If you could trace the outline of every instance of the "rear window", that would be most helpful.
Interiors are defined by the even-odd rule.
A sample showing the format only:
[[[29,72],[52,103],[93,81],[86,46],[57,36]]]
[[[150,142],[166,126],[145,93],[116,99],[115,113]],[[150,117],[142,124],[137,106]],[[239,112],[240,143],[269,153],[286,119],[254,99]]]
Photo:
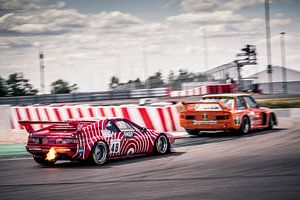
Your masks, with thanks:
[[[196,111],[205,110],[222,110],[221,106],[218,104],[214,103],[211,103],[207,104],[196,104],[194,108],[195,108]]]
[[[208,98],[204,98],[199,101],[202,102],[221,102],[225,105],[224,106],[230,107],[228,108],[232,108],[233,102],[233,98],[229,97],[206,97]]]

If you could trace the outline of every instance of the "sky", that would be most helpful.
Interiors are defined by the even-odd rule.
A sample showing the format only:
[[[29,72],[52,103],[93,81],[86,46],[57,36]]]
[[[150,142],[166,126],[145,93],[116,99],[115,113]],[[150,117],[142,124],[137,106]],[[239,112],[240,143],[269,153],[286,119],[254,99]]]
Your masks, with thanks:
[[[123,82],[138,78],[142,80],[158,71],[166,78],[172,69],[177,74],[179,69],[185,69],[192,72],[202,72],[212,68],[236,60],[236,54],[247,44],[256,45],[258,56],[258,65],[244,67],[243,74],[250,75],[258,71],[263,70],[267,67],[264,10],[264,0],[97,0],[67,0],[63,1],[53,0],[0,0],[0,77],[7,78],[10,73],[22,72],[35,88],[40,89],[39,49],[43,49],[44,55],[46,92],[50,93],[50,84],[58,79],[78,84],[80,92],[98,91],[107,90],[110,78],[115,75]],[[286,64],[289,68],[299,70],[300,56],[300,0],[270,0],[272,65],[281,66],[280,41],[280,32],[286,32],[285,38],[286,46]]]

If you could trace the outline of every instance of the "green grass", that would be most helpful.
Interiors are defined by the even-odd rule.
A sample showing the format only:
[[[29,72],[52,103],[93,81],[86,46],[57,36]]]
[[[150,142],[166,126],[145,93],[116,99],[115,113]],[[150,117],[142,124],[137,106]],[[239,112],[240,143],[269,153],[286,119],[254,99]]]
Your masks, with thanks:
[[[267,99],[257,100],[257,101],[260,106],[272,108],[300,108],[300,98],[281,98],[277,99]]]
[[[1,144],[0,147],[0,158],[15,157],[23,157],[21,156],[31,155],[26,151],[25,147],[25,144]]]

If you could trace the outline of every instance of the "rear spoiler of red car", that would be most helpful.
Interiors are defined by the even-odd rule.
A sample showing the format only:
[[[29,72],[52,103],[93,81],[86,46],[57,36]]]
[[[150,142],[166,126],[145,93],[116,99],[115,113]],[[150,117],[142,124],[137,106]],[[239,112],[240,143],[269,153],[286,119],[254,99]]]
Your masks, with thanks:
[[[91,123],[94,121],[80,121],[82,120],[76,121],[35,121],[22,120],[18,122],[21,125],[25,128],[28,133],[31,133],[39,131],[52,129],[53,130],[60,130],[69,131],[73,130],[75,131],[78,127],[79,124],[84,125],[86,125]],[[36,130],[34,129],[34,125],[41,125],[42,128]],[[45,125],[45,127],[42,126]]]

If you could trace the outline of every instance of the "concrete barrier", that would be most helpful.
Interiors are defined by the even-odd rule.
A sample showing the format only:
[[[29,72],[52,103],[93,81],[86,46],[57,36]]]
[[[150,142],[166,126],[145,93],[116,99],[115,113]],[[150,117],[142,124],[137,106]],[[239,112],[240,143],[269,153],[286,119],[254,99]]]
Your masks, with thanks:
[[[160,131],[167,132],[182,131],[179,122],[179,114],[176,105],[166,106],[167,107],[134,106],[83,106],[78,105],[74,106],[58,106],[54,107],[46,106],[28,106],[24,107],[16,106],[10,108],[11,129],[22,129],[18,122],[20,120],[43,121],[63,121],[71,119],[89,118],[106,117],[119,117],[126,118],[142,126],[152,129]],[[36,125],[35,129],[36,128],[42,128],[42,125]]]
[[[0,130],[9,130],[11,128],[10,117],[9,118],[10,114],[10,105],[0,105]]]

